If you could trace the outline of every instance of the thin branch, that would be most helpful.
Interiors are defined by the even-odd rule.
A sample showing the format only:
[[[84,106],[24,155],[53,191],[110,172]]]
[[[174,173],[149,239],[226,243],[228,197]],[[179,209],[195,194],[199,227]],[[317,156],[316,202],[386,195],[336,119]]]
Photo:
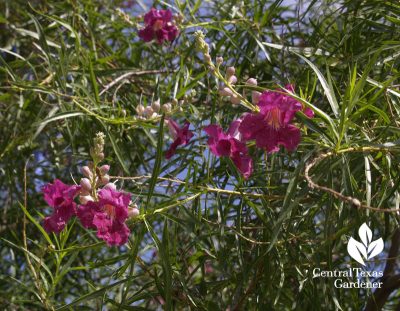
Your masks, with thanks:
[[[212,192],[220,194],[233,195],[243,196],[257,198],[262,198],[272,200],[280,200],[284,199],[284,196],[276,195],[268,195],[256,193],[252,193],[236,191],[217,188],[206,186],[198,186],[193,188],[196,189],[208,192]],[[140,176],[132,177],[114,176],[110,176],[110,179],[131,180],[147,179],[151,178],[151,175],[144,175]],[[162,177],[158,177],[158,180],[163,181],[167,181],[182,184],[186,184],[186,182],[181,180],[177,179]]]
[[[325,186],[319,185],[313,181],[310,175],[310,170],[324,159],[325,159],[334,155],[341,154],[349,152],[355,152],[378,151],[385,151],[387,152],[391,149],[387,147],[358,147],[354,148],[349,148],[337,151],[333,151],[322,154],[315,158],[311,161],[306,164],[305,169],[305,177],[308,183],[309,187],[313,189],[317,189],[328,193],[332,195],[342,201],[350,203],[354,207],[358,208],[362,208],[379,212],[389,213],[398,212],[400,211],[400,209],[388,209],[373,207],[366,205],[362,204],[358,199],[350,196],[346,196],[332,189]]]
[[[105,86],[103,90],[99,93],[99,97],[100,96],[106,92],[115,85],[131,76],[138,76],[142,75],[151,74],[167,73],[172,72],[169,70],[145,70],[141,71],[131,71],[124,74],[120,76]]]

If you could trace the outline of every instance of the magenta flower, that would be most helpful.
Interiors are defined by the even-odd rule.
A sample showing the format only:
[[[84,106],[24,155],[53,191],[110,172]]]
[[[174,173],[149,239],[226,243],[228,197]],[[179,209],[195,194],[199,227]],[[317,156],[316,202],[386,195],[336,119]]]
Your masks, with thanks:
[[[173,41],[177,36],[179,32],[177,27],[173,24],[172,19],[172,14],[170,10],[158,10],[154,8],[150,8],[152,9],[144,16],[145,28],[139,31],[139,37],[146,42],[150,42],[155,38],[159,44],[162,44],[165,40],[169,41]]]
[[[55,232],[57,233],[63,230],[66,224],[72,216],[76,215],[76,203],[73,201],[75,196],[79,193],[81,187],[76,185],[70,186],[65,184],[59,180],[55,179],[53,184],[49,183],[42,188],[45,200],[54,210],[52,215],[45,218],[43,224],[44,229],[48,232]]]
[[[189,129],[190,123],[186,121],[181,129],[176,122],[171,119],[169,119],[168,121],[167,119],[169,130],[171,135],[174,140],[169,149],[166,153],[166,159],[170,159],[175,153],[178,146],[181,145],[186,145],[194,135]]]
[[[124,245],[128,240],[130,231],[125,222],[128,217],[128,208],[130,201],[130,196],[131,195],[108,188],[100,190],[98,194],[98,201],[90,201],[85,204],[87,205],[80,205],[77,210],[77,216],[84,227],[89,228],[97,229],[97,237],[104,240],[109,246],[116,245]]]
[[[208,144],[212,153],[217,156],[223,156],[231,158],[235,165],[242,174],[246,179],[251,175],[253,166],[252,159],[248,155],[248,150],[246,146],[243,142],[239,140],[240,137],[238,131],[239,125],[240,127],[241,120],[235,120],[231,125],[228,132],[224,133],[221,127],[217,125],[210,125],[204,128],[204,131],[209,135]]]
[[[301,136],[300,129],[295,126],[291,123],[297,111],[303,111],[308,117],[312,117],[313,113],[311,109],[304,109],[302,104],[288,95],[269,91],[261,93],[258,104],[261,112],[255,113],[250,113],[245,115],[239,129],[239,131],[245,141],[255,139],[257,147],[266,149],[270,153],[279,151],[279,146],[283,146],[289,151],[295,150],[300,142]],[[285,88],[291,92],[293,92],[293,86],[289,85]]]

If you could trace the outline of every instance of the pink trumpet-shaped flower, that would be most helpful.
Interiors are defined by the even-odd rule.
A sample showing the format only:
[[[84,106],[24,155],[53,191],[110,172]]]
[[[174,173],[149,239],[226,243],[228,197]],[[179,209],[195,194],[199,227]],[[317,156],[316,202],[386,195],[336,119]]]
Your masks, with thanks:
[[[44,219],[43,226],[47,232],[55,232],[57,233],[63,230],[66,224],[72,216],[76,215],[76,203],[74,202],[74,198],[79,192],[81,187],[76,185],[70,186],[65,184],[56,178],[53,183],[54,184],[49,183],[42,188],[42,193],[43,191],[45,201],[54,209],[53,214],[49,216]]]
[[[181,129],[176,122],[171,119],[169,119],[168,121],[167,119],[169,130],[171,135],[174,140],[170,147],[166,153],[166,159],[170,159],[175,153],[178,146],[181,145],[186,145],[194,135],[189,129],[190,123],[186,121]]]
[[[267,152],[277,152],[280,145],[284,146],[287,150],[292,151],[296,149],[301,139],[300,129],[293,125],[291,123],[297,111],[303,111],[307,116],[312,117],[314,113],[309,109],[305,109],[301,103],[287,95],[275,92],[267,91],[261,94],[258,104],[261,112],[255,113],[250,113],[245,115],[240,125],[239,131],[245,141],[255,139],[257,147],[266,149]],[[290,85],[287,85],[285,89],[293,93],[294,87]]]
[[[139,37],[146,42],[150,42],[155,38],[160,45],[165,41],[173,41],[177,37],[179,32],[177,28],[172,21],[172,14],[170,10],[158,10],[154,8],[150,8],[152,9],[144,16],[145,28],[139,31]]]
[[[122,192],[116,191],[110,188],[102,188],[98,194],[98,201],[89,201],[84,205],[80,205],[77,210],[77,215],[83,226],[89,228],[97,229],[97,237],[104,240],[109,246],[116,245],[124,245],[128,240],[130,231],[125,222],[128,217],[128,208],[130,200],[130,195]]]
[[[228,132],[224,133],[221,127],[217,125],[210,125],[204,128],[204,131],[209,135],[208,144],[212,153],[217,156],[223,156],[231,158],[235,165],[242,174],[246,179],[251,175],[253,166],[252,159],[248,156],[248,152],[247,148],[245,144],[239,140],[239,134],[237,130],[242,120],[235,120],[231,125]]]

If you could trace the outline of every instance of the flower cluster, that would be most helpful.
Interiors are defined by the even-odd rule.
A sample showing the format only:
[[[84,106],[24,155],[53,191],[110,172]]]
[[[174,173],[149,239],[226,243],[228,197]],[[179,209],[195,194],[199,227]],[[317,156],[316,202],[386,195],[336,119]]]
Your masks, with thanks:
[[[301,103],[287,94],[287,92],[294,92],[294,86],[288,85],[280,92],[267,91],[262,93],[258,101],[259,112],[249,113],[244,116],[239,128],[241,134],[244,141],[255,140],[256,146],[265,150],[270,153],[279,151],[279,146],[284,146],[288,151],[292,151],[296,149],[300,141],[301,134],[299,128],[292,124],[296,111],[303,111],[308,117],[313,118],[313,110],[304,107]]]
[[[294,86],[286,85],[284,89],[273,91],[265,91],[261,93],[257,87],[257,80],[251,77],[245,82],[246,88],[251,90],[251,100],[248,99],[245,91],[241,94],[236,91],[234,87],[238,80],[235,67],[228,67],[224,76],[220,71],[220,66],[224,61],[222,57],[217,57],[215,65],[210,55],[210,48],[202,31],[198,30],[194,34],[196,42],[196,48],[204,57],[204,61],[216,78],[223,82],[218,89],[218,94],[228,98],[233,105],[242,105],[251,110],[232,122],[226,133],[219,125],[213,124],[203,128],[208,136],[208,144],[212,153],[217,156],[230,158],[243,176],[247,178],[251,175],[253,168],[253,161],[249,155],[246,143],[250,141],[255,141],[255,146],[269,153],[277,152],[282,145],[287,151],[295,151],[301,139],[301,131],[293,122],[296,112],[301,111],[311,119],[314,115],[313,111],[291,96],[294,91]],[[139,31],[139,36],[146,41],[150,41],[155,38],[161,43],[165,40],[173,40],[178,32],[177,28],[171,23],[172,15],[169,10],[157,10],[153,8],[145,16],[145,29]],[[190,123],[186,122],[181,128],[172,118],[166,120],[171,135],[174,140],[166,154],[167,159],[172,157],[178,146],[187,144],[194,135],[189,129]],[[139,118],[148,119],[159,117],[160,105],[159,101],[147,107],[140,105],[136,108]],[[165,103],[161,109],[163,113],[171,114],[172,106]]]
[[[177,37],[179,32],[177,28],[172,19],[172,14],[170,10],[158,10],[152,7],[149,12],[145,14],[144,18],[145,28],[140,30],[139,31],[139,37],[146,42],[150,42],[155,38],[160,45],[165,41],[173,41]]]
[[[243,114],[238,120],[233,121],[227,133],[223,133],[222,129],[217,125],[208,126],[204,130],[209,136],[208,144],[212,153],[218,156],[226,156],[230,157],[238,169],[246,179],[250,176],[252,169],[252,161],[248,154],[247,148],[245,143],[254,139],[258,148],[264,149],[269,153],[278,152],[281,145],[289,151],[294,151],[300,142],[301,134],[299,128],[292,124],[296,112],[301,111],[311,119],[314,115],[312,110],[303,106],[300,102],[292,98],[288,93],[294,93],[294,86],[288,84],[284,89],[277,91],[266,91],[262,93],[253,90],[251,95],[253,104],[257,108],[258,112],[247,113]],[[240,103],[240,99],[226,86],[222,86],[219,90],[220,96],[229,96],[232,103],[236,104]],[[229,67],[227,71],[227,79],[228,83],[232,84],[236,83],[237,79],[234,75],[234,67]],[[246,83],[248,86],[257,86],[257,80],[253,78],[249,78]]]
[[[52,183],[45,185],[42,189],[45,201],[53,208],[53,214],[45,218],[43,224],[46,231],[58,233],[63,230],[68,221],[74,216],[77,216],[81,223],[86,228],[92,228],[97,230],[97,237],[105,241],[109,246],[116,245],[124,245],[128,240],[130,231],[126,224],[128,217],[135,217],[139,215],[139,211],[136,205],[131,205],[131,195],[121,191],[117,191],[115,184],[109,182],[110,178],[108,174],[110,167],[109,165],[98,166],[98,163],[104,159],[104,135],[100,132],[94,140],[94,146],[91,150],[91,154],[93,161],[87,166],[82,167],[81,172],[85,177],[80,180],[80,185],[66,185],[57,179]],[[80,204],[74,203],[74,198],[78,196]]]

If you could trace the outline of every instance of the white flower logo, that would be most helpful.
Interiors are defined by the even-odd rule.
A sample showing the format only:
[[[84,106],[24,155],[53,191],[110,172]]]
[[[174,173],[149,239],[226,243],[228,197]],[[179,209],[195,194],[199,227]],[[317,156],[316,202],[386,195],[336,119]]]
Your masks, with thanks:
[[[365,266],[366,265],[363,259],[368,260],[376,256],[382,252],[384,248],[384,243],[382,237],[372,242],[372,235],[373,235],[371,230],[365,222],[359,229],[358,233],[362,243],[359,242],[352,237],[350,239],[348,243],[347,248],[349,255],[355,260],[361,264]]]

